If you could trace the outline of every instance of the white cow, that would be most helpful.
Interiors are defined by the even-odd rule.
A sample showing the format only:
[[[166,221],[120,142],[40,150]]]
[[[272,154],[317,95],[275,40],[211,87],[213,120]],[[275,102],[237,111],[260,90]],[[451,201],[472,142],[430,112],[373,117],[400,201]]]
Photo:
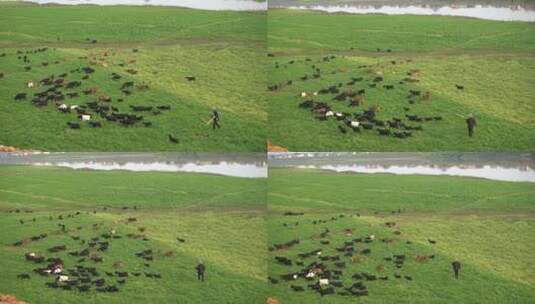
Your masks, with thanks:
[[[91,116],[89,115],[81,115],[81,120],[84,121],[89,121],[91,118]]]
[[[58,109],[63,110],[67,110],[68,108],[68,106],[66,104],[62,104],[58,106]]]
[[[334,116],[334,112],[332,111],[327,111],[325,114],[326,117],[329,117]]]
[[[71,105],[70,108],[72,110],[74,110],[78,108],[80,106],[76,105]]]
[[[69,277],[65,275],[59,275],[56,279],[56,281],[61,282],[65,282],[69,280]]]
[[[359,121],[351,121],[350,124],[351,127],[355,128],[359,127],[360,123]]]
[[[320,278],[319,283],[321,286],[328,285],[329,285],[329,280],[327,279],[321,279]]]

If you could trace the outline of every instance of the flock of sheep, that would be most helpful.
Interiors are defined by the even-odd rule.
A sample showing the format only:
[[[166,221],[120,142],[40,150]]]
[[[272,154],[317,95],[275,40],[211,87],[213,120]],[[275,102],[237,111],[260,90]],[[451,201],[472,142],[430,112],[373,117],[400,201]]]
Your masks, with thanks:
[[[401,252],[394,251],[385,256],[376,253],[378,246],[385,246],[391,250],[389,244],[397,242],[405,242],[408,247],[412,242],[397,237],[402,233],[395,222],[384,222],[384,227],[392,232],[392,237],[380,238],[373,234],[361,234],[354,227],[338,228],[349,221],[343,221],[345,217],[350,218],[361,215],[346,215],[342,214],[321,219],[302,218],[303,213],[286,212],[285,216],[300,218],[300,220],[282,224],[288,229],[308,229],[311,225],[318,232],[304,239],[295,239],[279,244],[273,244],[268,248],[273,262],[283,266],[287,270],[282,273],[272,274],[267,278],[271,284],[278,285],[283,284],[295,292],[305,292],[316,293],[322,296],[333,295],[361,297],[369,295],[368,285],[378,282],[387,283],[392,280],[399,280],[412,281],[413,277],[403,269],[406,262],[426,263],[436,259],[434,254],[413,255],[405,251]],[[362,271],[363,266],[368,259],[382,261],[376,265],[374,272]],[[296,252],[300,246],[315,249]],[[436,241],[429,239],[429,244],[434,245]],[[402,211],[397,210],[392,213],[397,214]]]
[[[420,70],[414,69],[408,70],[405,78],[395,81],[386,79],[382,73],[373,71],[378,66],[385,67],[389,65],[393,66],[411,62],[413,60],[401,61],[391,61],[385,64],[371,65],[358,65],[359,75],[350,77],[344,82],[333,83],[310,92],[302,92],[298,94],[299,103],[298,107],[310,111],[318,121],[335,120],[339,122],[338,128],[341,133],[345,134],[350,130],[356,132],[376,130],[378,136],[389,136],[399,138],[409,138],[416,132],[424,131],[423,123],[439,122],[444,118],[439,115],[423,115],[415,114],[412,106],[424,102],[429,102],[432,97],[429,91],[423,91],[410,88],[410,84],[419,83]],[[311,58],[307,58],[300,62],[296,60],[291,60],[285,63],[275,62],[275,69],[286,69],[292,65],[299,63],[310,65],[310,72],[296,79],[292,79],[268,86],[268,91],[274,92],[293,85],[297,82],[313,81],[323,79],[325,75],[331,75],[339,73],[353,73],[342,69],[335,69],[328,72],[321,69],[338,60],[335,55],[320,57],[322,58],[313,63]],[[393,91],[397,86],[402,87],[406,92],[406,104],[403,108],[403,112],[398,115],[385,120],[379,119],[378,114],[384,105],[378,106],[379,100],[367,100],[367,92],[375,90]],[[338,111],[334,109],[341,106],[363,108],[359,111]],[[458,90],[463,90],[464,86],[456,85]],[[277,57],[270,53],[268,57]],[[364,106],[367,102],[371,106]]]
[[[87,62],[88,66],[79,66],[57,75],[49,74],[38,80],[28,80],[24,85],[27,89],[14,95],[14,101],[21,101],[30,100],[33,105],[40,108],[52,105],[61,113],[68,115],[74,112],[73,120],[66,123],[67,127],[73,129],[81,129],[84,124],[92,128],[100,128],[104,126],[104,122],[116,123],[122,126],[129,126],[140,125],[144,127],[151,127],[153,123],[147,119],[171,110],[171,106],[166,104],[154,105],[130,105],[121,109],[120,104],[137,92],[149,90],[149,86],[144,83],[136,83],[132,81],[119,82],[124,76],[115,72],[109,73],[109,81],[117,84],[117,90],[121,97],[113,98],[100,88],[91,83],[91,79],[100,66],[108,67],[105,57],[111,56],[111,52],[105,52],[101,55],[95,55],[91,57],[83,56],[77,58],[82,62]],[[58,61],[51,62],[45,61],[37,62],[39,58],[38,54],[52,51],[46,47],[36,49],[20,50],[12,54],[2,53],[0,57],[16,56],[22,66],[23,71],[29,72],[35,67],[45,69],[62,63]],[[139,72],[130,66],[136,63],[134,59],[117,65],[124,70],[125,74],[135,75]],[[0,79],[10,76],[0,72]],[[194,81],[195,77],[188,77],[187,81]],[[139,52],[135,48],[134,53]]]
[[[37,225],[42,221],[55,223],[56,228],[27,238],[15,241],[9,245],[15,248],[27,248],[46,239],[49,243],[52,237],[56,245],[41,251],[26,250],[24,257],[32,271],[17,274],[20,280],[43,280],[47,287],[59,290],[86,292],[94,291],[99,292],[118,292],[122,286],[132,279],[137,280],[144,278],[155,280],[162,279],[162,275],[151,270],[153,262],[173,256],[173,251],[154,250],[150,245],[150,240],[146,234],[146,228],[139,226],[137,218],[129,217],[120,221],[121,226],[108,227],[100,223],[95,223],[89,226],[80,226],[77,218],[82,217],[91,213],[76,212],[65,215],[42,217],[36,217],[31,220],[18,220],[22,226],[30,226]],[[136,252],[131,253],[140,260],[135,267],[130,266],[133,270],[127,270],[128,266],[125,262],[116,259],[113,254],[107,254],[115,247],[126,247],[124,246],[141,248]],[[29,211],[13,210],[8,212],[16,215],[20,213],[33,213]],[[118,230],[133,231],[135,227],[137,231],[121,234]],[[177,242],[184,243],[185,239],[177,237]],[[94,209],[93,214],[98,213]]]

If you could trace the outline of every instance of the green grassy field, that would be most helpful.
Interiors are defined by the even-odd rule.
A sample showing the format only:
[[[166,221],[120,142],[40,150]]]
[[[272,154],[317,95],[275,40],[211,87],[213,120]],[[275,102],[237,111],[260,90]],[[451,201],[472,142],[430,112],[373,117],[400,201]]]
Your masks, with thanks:
[[[289,248],[269,251],[268,275],[280,282],[270,285],[269,295],[287,303],[530,303],[535,295],[535,282],[531,274],[535,269],[530,255],[534,249],[535,237],[532,232],[535,225],[535,186],[531,183],[502,182],[472,178],[437,176],[399,176],[384,174],[344,174],[325,171],[274,168],[269,171],[268,190],[268,247],[298,239],[300,243]],[[321,296],[306,286],[317,281],[307,281],[301,277],[294,281],[285,282],[279,275],[296,272],[304,268],[295,264],[301,261],[305,266],[315,261],[322,262],[330,269],[342,270],[341,280],[345,287],[360,281],[367,287],[368,296],[343,296],[343,288],[336,288],[336,294]],[[312,251],[321,248],[321,257],[338,255],[346,264],[344,268],[336,268],[333,261],[320,261],[317,257],[299,258],[298,254]],[[356,238],[364,238],[372,235],[376,238],[369,243],[353,242],[355,252],[352,259],[335,249]],[[363,272],[389,279],[369,281],[352,278],[354,274]],[[462,265],[459,280],[454,279],[450,263],[455,260],[461,261]],[[398,269],[392,261],[384,260],[394,255],[406,254],[403,266]],[[276,262],[275,256],[288,257],[294,262],[291,267]],[[306,287],[304,292],[292,291],[291,285]],[[305,213],[298,216],[284,216],[287,211]],[[361,252],[364,248],[372,250],[368,255]],[[325,229],[329,231],[324,237],[319,236]],[[385,226],[386,222],[394,222],[392,227]],[[321,244],[323,240],[331,244]],[[437,243],[431,244],[429,238]]]
[[[535,93],[531,81],[535,76],[535,50],[534,29],[532,24],[523,22],[500,22],[457,17],[330,14],[320,12],[278,9],[270,9],[268,16],[268,50],[274,57],[269,57],[268,84],[280,86],[269,92],[269,114],[268,136],[274,144],[286,147],[294,151],[350,150],[355,151],[530,151],[534,149],[535,138],[531,129],[535,126],[533,97]],[[359,113],[372,107],[377,109],[376,119],[385,122],[399,117],[407,126],[422,126],[423,130],[412,132],[412,136],[404,139],[378,135],[377,128],[356,133],[346,127],[347,133],[343,134],[337,129],[344,124],[333,119],[318,121],[309,109],[298,108],[299,103],[310,100],[326,102],[334,112]],[[298,96],[303,92],[312,93],[339,84],[339,92],[355,93],[363,88],[362,105],[355,107],[349,106],[349,99],[342,101],[333,100],[334,94],[321,94],[304,98]],[[468,138],[464,119],[472,112],[478,120],[475,137]],[[407,121],[406,114],[422,117],[441,116],[441,121],[420,122]],[[410,96],[410,90],[419,91],[420,96]],[[363,78],[351,85],[351,78]],[[375,77],[383,77],[383,81],[374,82]],[[324,60],[324,56],[336,56],[329,60]],[[465,89],[457,89],[455,85],[461,85]],[[394,85],[390,90],[383,85]]]
[[[10,294],[30,303],[250,303],[263,303],[266,290],[266,268],[265,201],[265,180],[228,177],[202,174],[160,173],[156,172],[140,173],[117,171],[79,171],[52,167],[2,166],[0,173],[0,234],[2,269],[0,281],[0,294]],[[89,292],[47,288],[44,283],[53,281],[53,277],[42,277],[31,270],[47,265],[25,261],[24,254],[30,252],[63,259],[66,270],[78,265],[95,268],[100,275],[92,279],[104,278],[107,285],[116,285],[120,292],[96,292],[94,284]],[[91,250],[90,256],[96,255],[104,258],[101,263],[94,262],[87,257],[84,263],[66,253],[88,247],[81,244],[85,239],[87,245],[91,238],[100,236],[99,241],[109,241],[109,249],[105,251]],[[194,268],[198,259],[202,259],[207,268],[205,283],[198,282]],[[146,261],[134,254],[150,248],[152,252],[153,261]],[[66,245],[68,250],[53,254],[46,250],[56,245]],[[124,284],[120,284],[115,271],[130,273]],[[29,238],[42,233],[49,234],[45,239],[31,242]],[[102,235],[110,234],[113,229],[119,238],[107,240]],[[20,273],[30,274],[30,280],[17,279]],[[162,278],[149,278],[145,274],[160,274]],[[12,246],[15,241],[23,241],[22,246]],[[66,226],[65,232],[59,227],[60,222]],[[112,272],[112,278],[105,272]]]
[[[266,134],[265,85],[266,81],[265,54],[265,12],[218,12],[176,8],[146,7],[51,6],[43,7],[22,3],[0,3],[0,54],[5,54],[0,60],[0,116],[1,126],[0,143],[20,148],[59,151],[264,151]],[[62,73],[66,73],[65,81],[82,81],[81,87],[70,90],[60,87],[61,93],[78,92],[81,97],[57,101],[69,105],[82,105],[90,101],[98,101],[101,95],[112,97],[110,102],[99,103],[115,107],[119,113],[139,113],[153,126],[145,127],[141,122],[129,127],[94,115],[91,119],[102,122],[102,128],[91,128],[87,122],[82,122],[79,130],[69,129],[67,121],[79,121],[75,113],[62,114],[52,100],[46,107],[35,107],[31,101],[34,93],[43,91],[51,86],[26,88],[26,83],[31,80],[37,84],[43,78],[55,75],[57,80]],[[157,114],[150,112],[132,112],[131,105],[159,106],[168,104],[172,108]],[[214,131],[206,123],[215,107],[221,114],[221,129]],[[81,78],[86,74],[70,71],[88,66],[95,70],[86,80]],[[134,81],[130,96],[119,90],[126,81]],[[48,46],[48,51],[27,54],[30,64],[23,61],[25,52]],[[23,92],[29,94],[26,100],[14,102],[14,95]],[[80,93],[90,88],[98,88],[97,93],[86,95]],[[168,133],[177,138],[179,143],[169,142]],[[111,80],[112,72],[121,75],[121,79]],[[186,76],[196,76],[196,81],[187,81]],[[145,84],[149,89],[136,88]],[[25,65],[31,67],[30,71],[24,70]]]

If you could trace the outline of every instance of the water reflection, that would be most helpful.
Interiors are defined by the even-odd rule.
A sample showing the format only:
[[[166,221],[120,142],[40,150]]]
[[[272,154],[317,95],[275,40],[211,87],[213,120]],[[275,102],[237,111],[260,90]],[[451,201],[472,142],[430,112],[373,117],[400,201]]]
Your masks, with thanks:
[[[269,3],[270,7],[281,7],[297,9],[308,9],[324,11],[330,13],[341,12],[359,14],[379,14],[398,15],[403,14],[460,16],[492,20],[507,21],[520,21],[535,22],[535,2],[523,1],[412,1],[408,0],[388,1],[363,0],[343,1],[308,1],[276,0]]]
[[[27,0],[30,2],[41,4],[84,5],[90,4],[93,5],[121,5],[144,6],[148,5],[157,6],[170,6],[209,10],[225,10],[242,11],[265,10],[267,9],[267,1],[241,0],[204,0],[200,1],[196,0]]]
[[[108,170],[147,171],[174,172],[189,172],[215,174],[230,176],[252,178],[267,178],[267,171],[265,154],[255,153],[239,154],[191,154],[175,153],[163,154],[141,153],[8,153],[0,155],[0,165],[16,165],[55,166],[73,168],[71,169]]]
[[[474,177],[505,181],[516,181],[535,182],[535,156],[531,154],[499,153],[423,153],[419,154],[409,153],[281,153],[270,155],[269,167],[294,167],[306,169],[319,169],[340,172],[371,173],[387,173],[405,175],[409,174],[430,175],[442,175]]]

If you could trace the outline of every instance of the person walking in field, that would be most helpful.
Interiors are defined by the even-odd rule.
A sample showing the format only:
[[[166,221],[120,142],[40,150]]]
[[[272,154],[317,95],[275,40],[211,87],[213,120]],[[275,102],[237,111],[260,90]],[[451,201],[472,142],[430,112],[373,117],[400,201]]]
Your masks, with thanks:
[[[196,267],[197,275],[198,280],[204,282],[204,274],[206,269],[204,264],[200,259]]]
[[[214,130],[217,128],[221,128],[220,124],[219,123],[220,119],[220,115],[216,109],[214,109],[211,116],[210,120],[207,122],[210,123],[211,121],[213,129]]]
[[[469,114],[468,118],[466,120],[468,131],[468,133],[469,137],[473,137],[474,131],[477,124],[477,121],[473,114]]]
[[[458,261],[454,261],[453,263],[452,261],[452,266],[455,278],[456,279],[458,279],[460,270],[461,268],[461,263]]]

